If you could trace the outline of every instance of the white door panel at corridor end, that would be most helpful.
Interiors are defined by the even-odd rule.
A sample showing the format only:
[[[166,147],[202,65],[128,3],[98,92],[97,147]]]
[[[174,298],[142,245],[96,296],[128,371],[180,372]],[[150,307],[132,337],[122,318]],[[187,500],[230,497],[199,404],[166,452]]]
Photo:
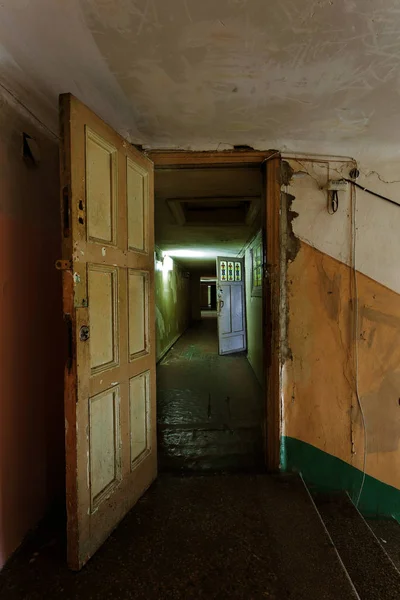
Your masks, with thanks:
[[[217,300],[218,322],[219,354],[222,355],[246,350],[247,345],[246,336],[245,301],[244,284],[245,280],[244,273],[244,259],[238,258],[233,258],[217,257]]]
[[[69,354],[65,372],[65,412],[67,535],[68,563],[71,568],[78,569],[89,559],[157,476],[155,390],[154,237],[153,164],[74,97],[68,94],[61,97],[61,202],[63,230],[63,284],[64,314],[69,333]]]

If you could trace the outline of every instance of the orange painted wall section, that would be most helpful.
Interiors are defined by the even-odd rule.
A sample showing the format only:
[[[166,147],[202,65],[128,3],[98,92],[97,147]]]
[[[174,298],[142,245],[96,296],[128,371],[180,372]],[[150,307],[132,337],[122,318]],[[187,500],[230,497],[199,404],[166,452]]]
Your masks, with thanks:
[[[4,103],[0,123],[2,133],[0,144],[0,347],[0,568],[30,530],[44,514],[53,500],[63,493],[64,478],[63,457],[63,384],[64,344],[61,299],[61,277],[53,266],[60,249],[58,185],[58,144],[43,134],[13,106]],[[22,130],[36,136],[42,155],[41,163],[36,167],[30,167],[22,160]]]
[[[284,383],[284,435],[299,439],[341,459],[358,468],[363,469],[364,449],[363,423],[355,392],[355,352],[353,298],[353,274],[350,267],[301,241],[300,251],[289,266],[287,275],[289,312],[288,331],[288,344],[293,358],[286,360]],[[400,488],[400,415],[399,398],[400,378],[400,298],[398,294],[361,273],[357,273],[359,308],[358,334],[357,338],[359,358],[358,379],[359,393],[365,415],[367,434],[366,473],[396,488]]]

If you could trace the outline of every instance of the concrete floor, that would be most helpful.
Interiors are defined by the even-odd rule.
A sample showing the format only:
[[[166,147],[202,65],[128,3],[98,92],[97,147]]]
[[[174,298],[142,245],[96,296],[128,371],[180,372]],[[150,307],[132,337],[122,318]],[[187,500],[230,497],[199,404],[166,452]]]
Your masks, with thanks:
[[[158,413],[159,461],[160,469],[192,471],[205,470],[218,470],[259,469],[263,464],[263,431],[264,411],[263,394],[255,375],[244,353],[222,356],[218,355],[217,321],[215,312],[203,313],[203,319],[188,329],[159,364],[157,370],[157,405]]]
[[[7,600],[101,600],[105,599],[166,600],[210,599],[273,600],[346,600],[354,596],[320,520],[300,479],[240,474],[196,476],[179,476],[164,473],[132,510],[81,572],[73,574],[65,565],[63,537],[52,528],[43,527],[15,555],[0,575],[0,598]]]

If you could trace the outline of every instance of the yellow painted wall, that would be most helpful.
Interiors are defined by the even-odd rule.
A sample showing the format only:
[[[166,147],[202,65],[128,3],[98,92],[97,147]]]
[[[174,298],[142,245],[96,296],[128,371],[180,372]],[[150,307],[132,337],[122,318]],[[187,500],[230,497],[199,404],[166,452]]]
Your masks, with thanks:
[[[317,187],[326,164],[310,171],[314,178],[303,178],[299,184],[293,183],[288,191],[295,197],[292,208],[298,214],[293,221],[294,236],[300,241],[300,248],[294,259],[288,261],[286,281],[287,287],[288,319],[287,339],[289,351],[283,367],[282,435],[303,441],[362,470],[364,465],[364,426],[360,403],[365,417],[366,439],[366,473],[384,483],[400,489],[400,299],[396,248],[400,245],[397,232],[400,221],[400,209],[362,193],[357,196],[356,225],[357,229],[356,248],[357,287],[352,266],[352,248],[351,209],[353,200],[349,191],[341,194],[338,214],[329,215],[326,209],[326,192]],[[386,195],[397,197],[397,188],[385,186]],[[383,191],[374,181],[369,185],[379,193]],[[301,171],[309,170],[310,166],[302,162]],[[358,369],[356,369],[356,344],[358,351]],[[358,303],[358,323],[354,315]]]
[[[172,261],[173,268],[169,272],[162,268],[161,262],[157,261],[155,275],[156,317],[156,329],[157,361],[161,358],[182,334],[188,326],[190,321],[190,310],[191,306],[190,289],[190,279],[185,276],[185,271],[174,261]]]

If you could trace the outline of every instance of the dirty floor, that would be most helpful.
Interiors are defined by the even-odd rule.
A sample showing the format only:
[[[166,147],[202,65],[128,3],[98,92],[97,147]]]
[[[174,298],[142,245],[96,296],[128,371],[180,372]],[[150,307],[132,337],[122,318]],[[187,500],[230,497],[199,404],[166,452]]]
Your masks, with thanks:
[[[67,570],[64,555],[65,541],[54,530],[42,528],[14,556],[0,575],[0,597],[4,600],[83,600],[124,599],[147,600],[190,599],[331,600],[352,598],[348,583],[341,570],[334,551],[327,539],[321,523],[300,480],[241,474],[186,476],[163,474],[131,511],[97,553],[78,574]]]
[[[368,519],[368,523],[371,528],[397,568],[400,572],[400,525],[397,521],[390,519]]]
[[[203,319],[188,329],[164,358],[157,367],[157,395],[159,454],[160,468],[170,470],[228,470],[258,468],[263,465],[263,441],[262,437],[264,413],[261,388],[244,353],[222,356],[218,355],[217,321],[215,312],[203,314]]]

